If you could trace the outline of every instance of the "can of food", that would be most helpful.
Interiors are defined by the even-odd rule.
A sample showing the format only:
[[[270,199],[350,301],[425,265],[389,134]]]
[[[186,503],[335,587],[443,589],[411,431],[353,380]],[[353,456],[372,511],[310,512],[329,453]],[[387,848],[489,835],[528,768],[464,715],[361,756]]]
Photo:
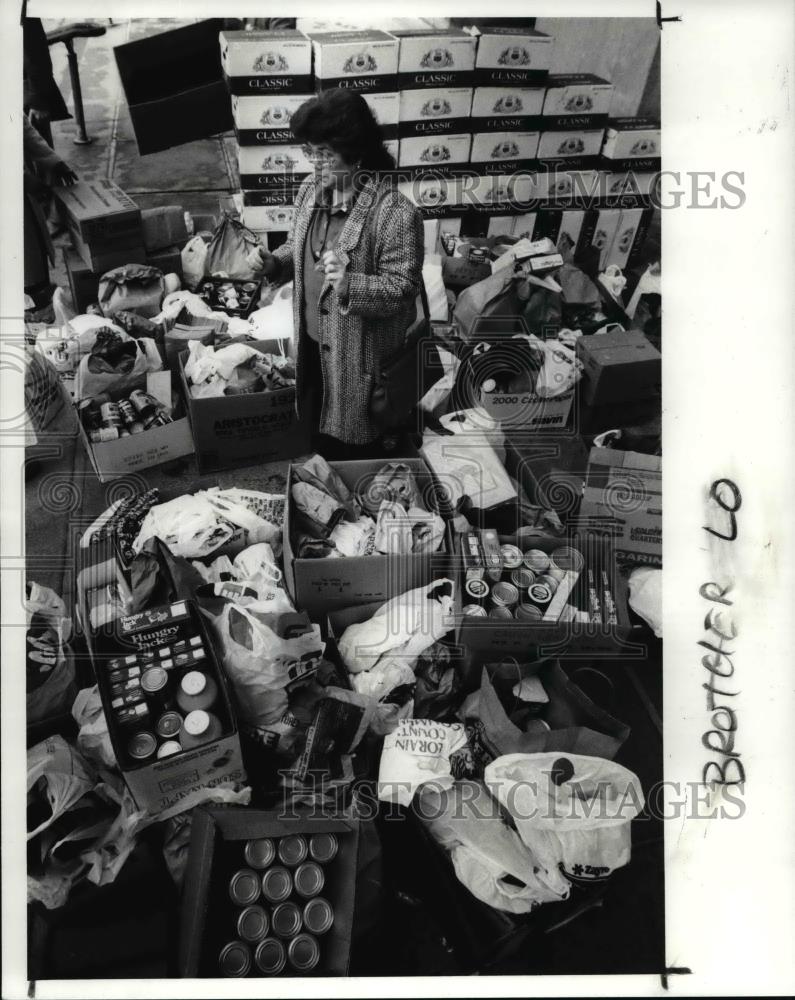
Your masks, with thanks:
[[[244,854],[246,861],[252,868],[260,870],[268,868],[276,858],[276,849],[273,840],[269,838],[259,838],[247,841],[244,850]]]
[[[473,264],[478,263],[485,263],[489,260],[488,251],[485,247],[478,247],[470,246],[468,252],[468,261]]]
[[[287,948],[288,959],[293,969],[299,972],[306,972],[316,967],[320,959],[320,949],[317,940],[311,935],[304,933],[293,938]]]
[[[142,731],[133,735],[127,743],[127,751],[130,757],[137,761],[144,761],[154,756],[157,748],[157,741],[152,733],[146,731]]]
[[[169,677],[167,671],[161,666],[153,666],[144,671],[141,677],[141,686],[149,704],[164,713],[170,709],[173,703],[173,698],[169,689]]]
[[[535,574],[528,568],[522,566],[511,571],[510,580],[520,593],[526,591],[536,580]]]
[[[251,905],[240,911],[237,921],[237,934],[243,941],[250,942],[259,941],[268,936],[269,922],[266,911],[259,905]]]
[[[233,874],[229,884],[229,894],[232,902],[239,906],[247,907],[256,902],[260,895],[261,888],[259,876],[253,871],[248,869],[241,869]]]
[[[279,857],[282,863],[290,867],[295,867],[301,864],[306,860],[308,852],[308,845],[306,840],[303,836],[296,834],[281,837],[278,847],[278,851]]]
[[[182,748],[179,742],[175,740],[167,740],[161,744],[157,751],[157,759],[163,759],[174,755],[181,752]]]
[[[505,620],[513,620],[513,612],[508,608],[504,606],[495,606],[488,612],[488,616],[490,619]]]
[[[111,441],[119,438],[119,429],[115,427],[100,427],[90,432],[90,438],[93,443],[101,443]]]
[[[510,544],[503,544],[501,548],[503,567],[506,570],[514,570],[523,565],[523,556],[522,552],[517,546]]]
[[[474,603],[483,603],[489,594],[490,588],[489,584],[483,579],[470,579],[465,582],[465,592]]]
[[[173,739],[180,733],[182,726],[182,717],[177,711],[170,711],[162,714],[158,719],[155,725],[155,730],[156,734],[160,739],[167,740]]]
[[[514,584],[507,582],[498,582],[492,587],[491,594],[491,601],[494,608],[511,608],[518,602],[519,592]]]
[[[581,572],[584,567],[584,557],[580,551],[570,546],[563,546],[556,549],[552,552],[550,557],[552,565],[562,571],[567,572]]]
[[[559,584],[559,580],[549,572],[548,573],[542,574],[536,577],[536,583],[539,584],[546,585],[554,596]]]
[[[531,549],[523,553],[523,559],[524,565],[538,575],[544,573],[548,570],[550,563],[549,555],[541,550],[537,549]]]
[[[473,617],[487,617],[487,609],[481,605],[473,604],[462,607],[462,615]]]
[[[302,926],[302,914],[298,907],[295,903],[289,901],[280,903],[272,910],[271,923],[273,933],[282,938],[291,938],[298,934]]]
[[[299,866],[294,872],[294,885],[296,893],[300,896],[307,899],[316,896],[322,891],[325,880],[322,868],[315,861],[307,861]]]
[[[338,849],[338,841],[336,836],[331,833],[319,833],[311,836],[309,842],[309,853],[313,860],[319,863],[324,864],[328,863],[336,856]]]
[[[123,423],[122,417],[117,404],[113,402],[105,402],[100,407],[100,418],[102,426],[120,428]]]
[[[251,953],[247,945],[239,941],[233,941],[224,946],[219,955],[219,967],[222,975],[229,977],[245,977],[251,969]]]
[[[542,620],[543,615],[540,609],[535,604],[519,603],[515,609],[514,616],[517,621],[528,622],[537,622]]]
[[[289,897],[293,888],[293,881],[290,872],[284,867],[277,866],[269,869],[263,874],[261,883],[262,893],[265,899],[272,903],[281,903]]]
[[[259,972],[267,976],[273,976],[278,974],[284,969],[287,959],[283,943],[275,938],[266,938],[257,945],[254,955],[254,962]]]
[[[315,935],[320,935],[327,932],[333,924],[334,918],[333,909],[326,899],[318,896],[308,901],[305,905],[303,911],[303,919],[306,930]]]
[[[530,601],[538,607],[544,607],[549,604],[552,598],[552,591],[546,584],[540,583],[534,583],[528,590],[528,596]]]

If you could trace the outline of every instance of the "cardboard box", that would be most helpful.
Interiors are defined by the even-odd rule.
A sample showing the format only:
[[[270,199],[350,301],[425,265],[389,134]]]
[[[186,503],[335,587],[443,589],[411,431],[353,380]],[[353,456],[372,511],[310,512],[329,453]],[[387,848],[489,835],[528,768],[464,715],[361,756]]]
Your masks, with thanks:
[[[159,268],[164,274],[175,273],[182,279],[183,275],[182,264],[181,249],[179,245],[174,245],[147,254],[146,259],[146,263],[151,266]]]
[[[567,424],[574,399],[574,391],[549,399],[543,399],[531,392],[505,393],[484,391],[481,395],[482,405],[488,415],[499,421],[503,427],[514,426],[527,431],[562,428]]]
[[[293,205],[300,189],[300,184],[284,183],[259,190],[244,190],[239,194],[241,207],[252,207]]]
[[[85,263],[80,255],[74,249],[63,247],[62,251],[63,259],[74,307],[79,314],[85,313],[88,306],[98,301],[98,288],[101,275],[91,270]]]
[[[133,435],[106,442],[92,442],[78,418],[79,433],[100,483],[132,472],[136,472],[193,454],[194,446],[187,416],[177,416],[171,423]],[[147,389],[147,376],[141,376],[140,380],[128,385],[123,391],[108,390],[108,395],[112,401],[127,397],[134,388]]]
[[[295,388],[290,388],[239,395],[210,398],[195,398],[190,395],[190,386],[183,370],[187,357],[184,351],[179,358],[180,379],[189,415],[198,468],[200,473],[260,464],[287,458],[294,458],[309,451],[309,428],[298,420],[295,409]],[[262,353],[280,353],[280,341],[264,341],[249,345]]]
[[[536,234],[538,218],[538,213],[524,213],[514,217],[514,224],[512,234],[519,239],[526,238],[532,240],[537,238]]]
[[[186,614],[178,619],[168,620],[168,605],[161,609],[151,609],[150,616],[155,621],[160,617],[164,620],[148,629],[127,637],[123,636],[124,618],[100,632],[86,631],[86,637],[112,745],[120,771],[139,809],[148,811],[154,817],[172,809],[203,788],[246,781],[236,722],[223,671],[220,666],[210,634],[202,616],[191,602],[183,601],[171,606],[185,608]],[[224,735],[209,743],[159,760],[151,759],[136,765],[126,753],[126,742],[136,730],[136,726],[123,727],[116,724],[113,718],[107,664],[110,659],[199,634],[207,656],[201,662],[218,686],[218,700],[213,709],[224,727]],[[77,598],[83,623],[87,622],[86,594],[88,589],[112,572],[108,564],[90,567],[78,573],[76,582]],[[150,716],[149,722],[138,727],[150,731],[156,720]]]
[[[113,50],[141,156],[228,131],[233,125],[228,91],[224,82],[218,39],[224,20],[217,18],[203,20],[116,46]]]
[[[274,93],[278,92],[309,94],[312,88],[312,58],[311,41],[301,32],[293,28],[269,31],[221,31],[219,37],[221,62],[231,93],[235,95]]]
[[[294,216],[294,208],[288,204],[279,206],[244,206],[241,215],[242,222],[249,228],[258,232],[289,231],[292,227]]]
[[[474,90],[471,111],[473,132],[506,131],[539,131],[541,127],[541,113],[545,93],[542,88],[515,87],[478,87]]]
[[[600,203],[608,207],[620,207],[624,208],[641,207],[647,207],[651,205],[652,196],[656,193],[658,173],[651,171],[636,172],[632,170],[626,171],[602,171],[599,175],[600,182],[598,192]]]
[[[454,134],[441,136],[400,138],[398,166],[410,169],[414,174],[420,174],[425,172],[443,174],[456,167],[463,168],[468,165],[472,138],[470,134]]]
[[[583,364],[582,390],[584,402],[593,406],[641,400],[659,391],[661,380],[661,356],[643,334],[637,331],[628,331],[585,336],[577,339],[576,352]]]
[[[413,203],[422,209],[437,209],[441,212],[461,205],[463,198],[463,180],[459,178],[434,177],[430,178],[418,177],[410,181],[400,181],[397,186],[399,191]]]
[[[294,113],[309,99],[309,94],[279,93],[250,96],[241,96],[233,95],[231,99],[236,135],[239,145],[295,145],[296,141],[290,129],[290,122]]]
[[[547,87],[543,106],[544,126],[545,131],[595,128],[606,124],[614,91],[614,86],[602,78],[590,73],[577,73],[573,74],[550,74],[547,80]]]
[[[612,244],[606,259],[608,265],[617,265],[623,272],[627,267],[644,214],[644,208],[622,208]]]
[[[316,833],[331,833],[338,839],[338,852],[334,860],[324,866],[325,883],[322,895],[333,907],[335,918],[330,930],[319,938],[321,961],[310,975],[343,976],[348,973],[359,860],[359,820],[355,818],[330,818],[320,813],[280,815],[275,811],[233,807],[210,808],[205,806],[194,811],[180,925],[179,974],[184,977],[219,977],[218,955],[227,942],[236,938],[235,922],[239,912],[230,901],[227,882],[234,871],[246,866],[243,851],[247,840],[299,834],[309,837]],[[296,976],[287,966],[282,976]],[[257,975],[255,966],[250,975]]]
[[[537,197],[544,202],[554,203],[563,208],[587,208],[596,196],[599,189],[600,175],[594,170],[581,170],[561,168],[553,170],[544,170],[539,172],[536,179],[536,187]]]
[[[578,522],[584,530],[608,533],[612,537],[617,557],[621,562],[645,563],[662,567],[662,457],[614,449],[592,448],[590,453]]]
[[[572,130],[566,131],[546,131],[541,133],[538,143],[537,156],[539,160],[578,160],[577,166],[588,167],[595,166],[601,149],[604,133],[604,129],[586,130]]]
[[[257,145],[255,146],[239,146],[238,151],[238,162],[241,186],[244,190],[273,189],[286,189],[300,184],[306,176],[313,173],[312,163],[307,159],[299,145]]]
[[[632,170],[637,164],[641,170],[659,170],[661,165],[661,133],[659,120],[647,117],[624,117],[610,119],[607,123],[607,128],[602,153],[603,158],[616,170]]]
[[[400,39],[398,67],[399,87],[404,90],[419,88],[460,87],[471,87],[473,82],[477,39],[461,28],[430,28],[425,30],[397,29],[390,32]]]
[[[83,262],[92,272],[101,275],[114,268],[132,263],[141,264],[147,263],[147,253],[142,243],[134,246],[124,246],[114,247],[112,243],[98,247],[87,243],[79,238],[75,232],[70,231],[73,247]]]
[[[575,514],[579,507],[588,464],[588,451],[579,435],[573,433],[544,435],[542,439],[521,433],[517,434],[513,428],[507,430],[505,441],[506,457],[505,466],[510,475],[520,483],[532,503],[545,508],[554,510],[564,517]]]
[[[490,27],[481,28],[476,58],[475,81],[477,86],[543,85],[548,77],[552,59],[553,37],[534,30],[521,30],[514,27]]]
[[[515,656],[526,662],[548,656],[620,655],[632,629],[628,603],[628,587],[626,579],[619,569],[609,540],[602,535],[582,533],[571,537],[528,536],[523,539],[515,535],[499,535],[501,544],[517,544],[522,550],[539,549],[549,554],[559,547],[570,546],[579,550],[585,559],[585,566],[568,601],[578,611],[590,611],[588,569],[593,575],[595,587],[603,615],[608,605],[601,578],[602,571],[607,575],[607,589],[615,607],[616,623],[579,623],[575,621],[525,622],[514,619],[501,620],[462,614],[464,577],[463,571],[459,572],[455,591],[456,641],[474,652],[490,655],[495,661],[505,656]]]
[[[371,93],[363,92],[362,95],[380,126],[382,138],[386,140],[394,140],[398,138],[399,129],[401,96],[399,91],[389,92],[379,92]]]
[[[597,222],[591,242],[600,252],[599,267],[603,271],[610,259],[610,254],[621,217],[621,210],[617,208],[610,209],[599,209]]]
[[[390,156],[396,165],[399,157],[399,139],[389,139],[384,141],[384,147]]]
[[[506,131],[478,133],[473,135],[470,158],[473,169],[488,173],[506,174],[534,165],[539,141],[539,132],[522,132]]]
[[[401,91],[399,97],[400,137],[423,136],[452,133],[464,133],[470,130],[470,115],[472,95],[472,89],[465,87]]]
[[[180,243],[184,245],[188,238],[184,211],[180,205],[170,205],[141,210],[141,220],[143,236],[143,242],[145,249],[149,253]]]
[[[61,212],[67,227],[83,241],[105,248],[112,244],[116,246],[135,246],[143,243],[141,212],[133,200],[112,181],[101,179],[86,181],[77,181],[72,187],[54,187],[53,193],[58,201]]]
[[[399,42],[394,36],[379,30],[327,32],[307,32],[313,44],[315,84],[317,91],[341,87],[358,91],[399,91],[397,74]]]
[[[288,502],[284,522],[283,538],[284,542],[283,556],[286,585],[297,606],[317,621],[329,611],[378,601],[382,603],[395,596],[430,582],[436,568],[445,563],[445,546],[438,553],[395,556],[376,554],[370,556],[316,559],[295,557],[293,548],[291,491],[293,476],[291,466],[288,472],[287,485]],[[330,463],[351,491],[366,489],[369,481],[386,463],[385,459]],[[426,505],[434,494],[435,480],[425,463],[417,458],[399,458],[411,469]]]

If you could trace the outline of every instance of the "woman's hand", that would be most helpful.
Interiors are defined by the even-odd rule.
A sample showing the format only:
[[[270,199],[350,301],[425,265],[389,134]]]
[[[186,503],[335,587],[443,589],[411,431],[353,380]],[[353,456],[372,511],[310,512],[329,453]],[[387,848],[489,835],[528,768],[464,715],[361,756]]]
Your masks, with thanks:
[[[263,273],[264,276],[270,278],[278,271],[279,267],[277,259],[262,245],[253,248],[246,258],[247,264],[255,271]]]
[[[347,266],[334,251],[326,251],[322,256],[320,262],[326,277],[341,299],[346,299],[347,297],[349,279],[347,272]]]
[[[60,161],[55,164],[50,172],[50,183],[54,186],[63,186],[68,187],[72,186],[77,182],[78,178],[70,166],[65,161]]]

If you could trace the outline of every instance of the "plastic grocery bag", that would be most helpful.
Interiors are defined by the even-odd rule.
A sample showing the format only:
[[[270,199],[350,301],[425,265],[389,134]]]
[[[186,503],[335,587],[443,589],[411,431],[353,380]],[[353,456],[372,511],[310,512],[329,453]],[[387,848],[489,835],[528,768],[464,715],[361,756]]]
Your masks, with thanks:
[[[103,330],[98,332],[90,352],[81,358],[75,377],[75,395],[78,400],[93,398],[112,389],[123,389],[128,383],[130,389],[135,388],[140,377],[148,372],[162,370],[163,363],[155,342],[149,338],[134,339],[122,331],[116,332]]]
[[[587,883],[602,879],[629,862],[631,854],[631,822],[644,807],[644,798],[638,778],[626,768],[600,758],[552,753],[538,754],[514,754],[498,758],[485,768],[485,785],[510,813],[520,837],[547,871],[559,867],[571,881]]]
[[[248,257],[252,250],[260,245],[260,239],[238,220],[225,213],[214,233],[208,249],[206,266],[208,275],[219,275],[237,280],[251,280],[259,277],[248,262]]]
[[[57,373],[53,365],[40,353],[26,348],[26,362],[24,384],[24,395],[26,414],[36,434],[41,434],[57,421],[64,410],[66,398]]]
[[[72,715],[79,728],[77,739],[77,746],[87,761],[97,767],[115,768],[117,764],[111,741],[98,687],[94,687],[82,689],[78,692],[71,709]]]
[[[36,786],[46,793],[47,808],[28,814],[28,823],[34,825],[27,833],[27,841],[40,834],[71,808],[85,795],[93,789],[97,778],[79,753],[60,736],[55,735],[27,750],[27,788],[29,799]]]
[[[582,372],[582,363],[576,356],[574,349],[565,345],[559,341],[546,341],[542,343],[544,354],[544,361],[536,382],[536,394],[542,398],[553,398],[569,392],[580,379]]]
[[[641,567],[633,570],[629,578],[629,605],[652,629],[656,637],[662,638],[662,570],[646,567]]]
[[[465,728],[459,723],[450,724],[410,718],[401,720],[396,729],[385,737],[380,760],[378,782],[378,797],[380,801],[390,801],[405,806],[410,805],[416,791],[430,781],[439,790],[453,787],[450,757],[466,745]]]
[[[148,265],[136,264],[127,264],[104,273],[99,284],[98,302],[103,315],[107,317],[120,310],[128,310],[149,318],[159,314],[166,289],[163,272],[159,269]]]
[[[270,303],[263,307],[252,312],[249,317],[249,322],[257,339],[280,340],[286,340],[294,338],[293,289],[293,283],[289,282],[279,288]]]
[[[503,268],[481,281],[462,290],[457,299],[453,313],[454,320],[458,327],[461,338],[467,342],[478,336],[478,327],[482,320],[497,318],[504,321],[504,333],[523,332],[520,318],[525,305],[520,295],[521,286],[526,284],[523,278],[515,278],[511,268]]]
[[[202,237],[198,235],[189,239],[181,252],[181,261],[183,277],[183,281],[187,288],[194,289],[208,273],[207,267],[208,245]]]
[[[226,602],[219,615],[213,618],[213,625],[221,645],[223,666],[236,691],[239,719],[252,726],[268,725],[278,721],[288,707],[287,686],[317,670],[325,648],[318,625],[311,623],[305,614],[273,615],[267,602],[253,602],[244,607],[237,603]]]
[[[66,645],[71,633],[72,624],[63,600],[52,590],[32,582],[27,587],[26,610],[27,633],[26,638],[26,707],[27,723],[31,724],[68,711],[75,694],[75,669]]]

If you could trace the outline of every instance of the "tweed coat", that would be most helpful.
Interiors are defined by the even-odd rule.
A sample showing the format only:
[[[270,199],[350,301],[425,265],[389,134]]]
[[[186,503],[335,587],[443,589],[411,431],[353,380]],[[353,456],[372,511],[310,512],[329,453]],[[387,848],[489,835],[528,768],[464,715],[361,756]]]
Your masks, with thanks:
[[[423,224],[419,211],[386,179],[370,178],[366,181],[354,203],[334,249],[347,268],[349,282],[347,302],[343,304],[328,279],[322,286],[318,306],[318,338],[323,380],[319,431],[349,444],[365,444],[374,440],[380,432],[369,416],[370,399],[379,367],[401,347],[407,330],[416,318],[416,302],[420,289],[424,248]],[[293,301],[294,325],[298,341],[297,360],[297,404],[300,415],[308,387],[301,379],[308,339],[303,328],[304,266],[304,246],[315,203],[316,185],[313,176],[303,182],[296,199],[293,228],[289,240],[273,252],[282,267],[281,279],[294,281]]]

